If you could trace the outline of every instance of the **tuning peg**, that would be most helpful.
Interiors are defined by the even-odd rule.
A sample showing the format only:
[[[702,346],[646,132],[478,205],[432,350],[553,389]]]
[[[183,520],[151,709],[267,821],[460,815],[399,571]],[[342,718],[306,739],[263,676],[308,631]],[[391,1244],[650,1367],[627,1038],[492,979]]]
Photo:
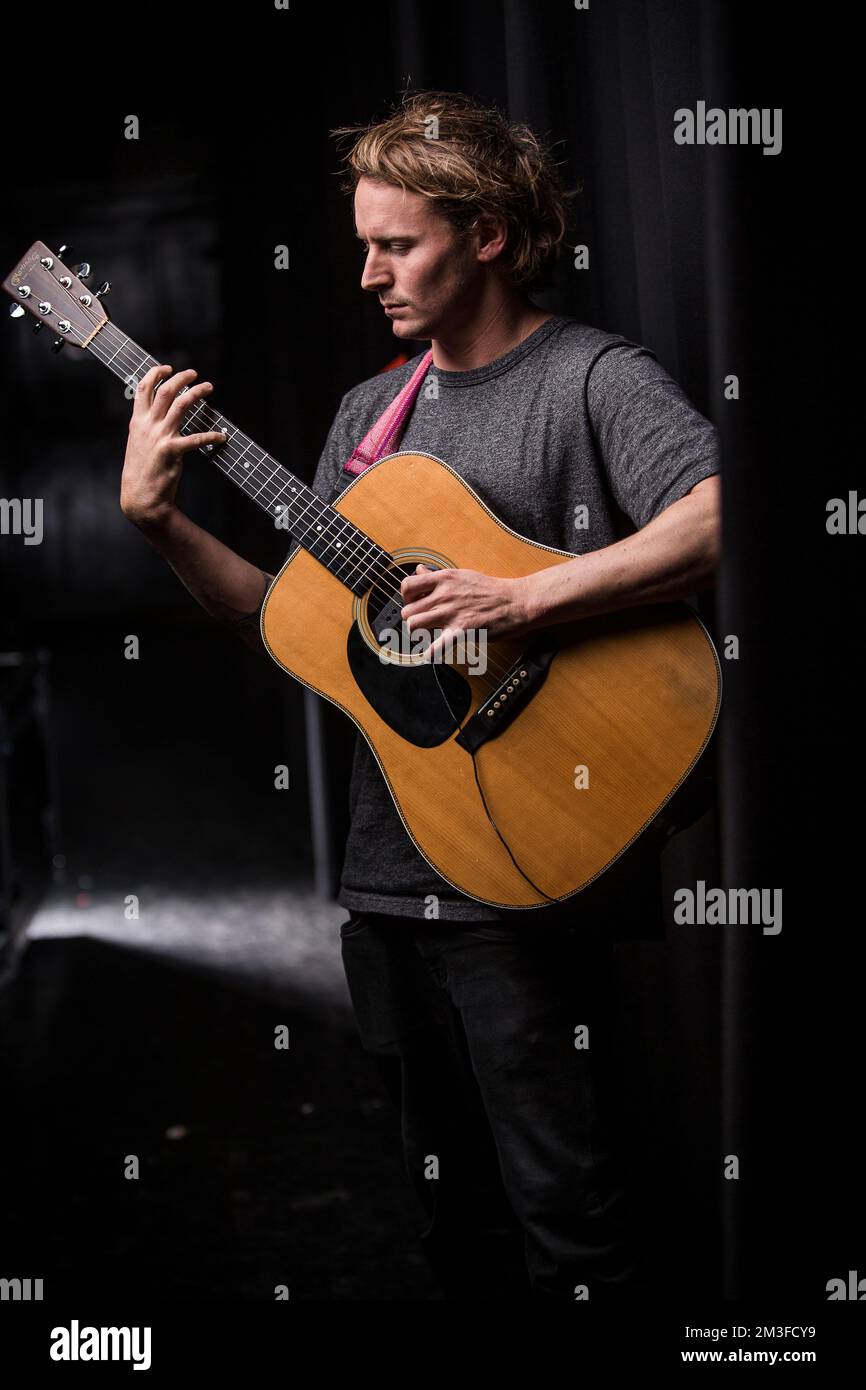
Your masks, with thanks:
[[[65,344],[65,339],[58,337],[53,341],[51,351],[56,354],[61,351]]]
[[[44,327],[44,320],[36,320],[33,325],[33,333],[38,334]]]
[[[9,316],[12,318],[20,318],[24,316],[26,311],[24,310],[23,306],[17,303],[12,303],[9,307]]]
[[[105,280],[97,291],[95,297],[99,298],[108,293],[111,287],[110,281]]]
[[[64,243],[58,248],[57,253],[58,258],[65,259],[70,259],[74,248],[70,245]]]
[[[90,276],[92,272],[90,263],[85,261],[80,264],[76,273],[79,280],[86,281]]]

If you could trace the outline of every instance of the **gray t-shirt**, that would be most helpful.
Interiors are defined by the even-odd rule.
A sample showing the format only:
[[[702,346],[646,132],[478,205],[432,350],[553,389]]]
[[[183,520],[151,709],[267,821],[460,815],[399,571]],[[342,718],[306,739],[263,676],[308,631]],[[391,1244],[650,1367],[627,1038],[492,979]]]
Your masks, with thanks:
[[[599,549],[642,527],[703,479],[719,471],[717,433],[647,348],[564,316],[553,316],[508,354],[481,368],[458,372],[429,368],[439,393],[420,391],[396,448],[433,454],[452,465],[503,522],[528,539],[579,554]],[[440,920],[497,922],[512,914],[463,896],[432,869],[409,838],[377,763],[363,735],[357,734],[349,794],[351,819],[338,902],[348,909],[423,918],[429,895],[436,895]],[[331,503],[353,480],[341,470],[353,449],[415,370],[423,355],[420,351],[409,363],[356,385],[342,399],[311,485],[318,495]]]

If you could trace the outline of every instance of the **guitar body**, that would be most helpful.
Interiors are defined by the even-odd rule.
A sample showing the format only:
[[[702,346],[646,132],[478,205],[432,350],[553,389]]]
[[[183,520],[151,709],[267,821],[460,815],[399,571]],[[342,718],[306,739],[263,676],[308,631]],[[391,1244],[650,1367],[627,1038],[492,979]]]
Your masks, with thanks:
[[[472,674],[473,662],[432,665],[405,654],[383,663],[367,596],[360,599],[304,549],[298,549],[275,578],[262,609],[261,630],[268,651],[288,673],[347,712],[368,740],[409,836],[438,874],[471,898],[500,907],[532,908],[572,896],[603,872],[648,825],[692,769],[712,733],[720,706],[721,676],[716,651],[703,625],[685,603],[638,607],[487,644],[487,675]],[[528,540],[503,525],[452,468],[429,455],[404,452],[388,456],[365,470],[332,505],[410,570],[417,563],[473,569],[496,576],[518,577],[576,557]],[[476,746],[475,757],[483,801],[476,782],[472,753],[457,742],[458,724],[482,723],[502,670],[532,672],[522,656],[539,635],[555,639],[556,649],[534,691],[508,725]]]
[[[717,654],[702,624],[685,603],[643,606],[487,643],[488,670],[483,674],[474,653],[431,664],[419,654],[380,644],[389,629],[401,635],[399,580],[419,562],[514,578],[575,559],[570,553],[531,542],[502,524],[452,468],[427,453],[397,452],[368,467],[330,507],[207,401],[188,411],[178,433],[222,436],[197,446],[272,519],[282,508],[300,544],[270,586],[260,627],[266,648],[283,669],[345,711],[362,731],[375,756],[409,836],[438,874],[467,896],[500,907],[530,908],[569,898],[603,873],[653,820],[690,772],[711,736],[720,705],[721,675]],[[43,242],[34,242],[1,285],[21,311],[53,324],[63,342],[88,351],[128,387],[139,384],[158,362],[109,320],[101,299]],[[395,559],[394,580],[370,570],[377,582],[365,590],[360,562],[364,554],[380,567]]]

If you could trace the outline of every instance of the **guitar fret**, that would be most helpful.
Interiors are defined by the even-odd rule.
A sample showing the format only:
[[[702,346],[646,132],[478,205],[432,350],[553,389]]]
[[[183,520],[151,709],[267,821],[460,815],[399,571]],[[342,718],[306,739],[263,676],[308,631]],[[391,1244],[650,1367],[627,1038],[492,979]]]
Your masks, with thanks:
[[[252,441],[248,440],[240,456],[238,462],[243,457],[243,453],[247,452],[249,448],[253,447]]]
[[[266,484],[274,477],[279,470],[278,466],[261,485],[255,494],[250,494],[254,497],[257,497],[259,492],[261,492]]]
[[[354,592],[360,593],[379,580],[393,561],[391,556],[370,537],[343,517],[213,407],[203,398],[190,410],[179,430],[186,435],[212,429],[224,430],[228,438],[215,449],[208,445],[202,449],[224,474],[271,517],[283,515],[290,535]],[[158,362],[107,320],[87,345],[89,351],[127,385],[137,384]],[[120,335],[120,344],[112,350],[115,333]],[[215,419],[206,418],[209,407]]]
[[[106,364],[110,366],[114,356],[117,356],[120,351],[123,350],[123,343],[121,346],[113,356]],[[129,341],[127,338],[127,344]]]

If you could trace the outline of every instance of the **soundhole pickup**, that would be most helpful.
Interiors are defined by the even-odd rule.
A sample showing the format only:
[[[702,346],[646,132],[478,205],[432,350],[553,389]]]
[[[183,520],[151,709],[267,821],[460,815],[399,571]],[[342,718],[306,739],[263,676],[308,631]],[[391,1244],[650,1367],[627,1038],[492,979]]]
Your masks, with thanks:
[[[456,737],[457,744],[473,754],[486,742],[498,736],[509,726],[536,694],[543,684],[554,656],[560,646],[549,632],[541,633],[529,646],[498,686],[478,709]]]

